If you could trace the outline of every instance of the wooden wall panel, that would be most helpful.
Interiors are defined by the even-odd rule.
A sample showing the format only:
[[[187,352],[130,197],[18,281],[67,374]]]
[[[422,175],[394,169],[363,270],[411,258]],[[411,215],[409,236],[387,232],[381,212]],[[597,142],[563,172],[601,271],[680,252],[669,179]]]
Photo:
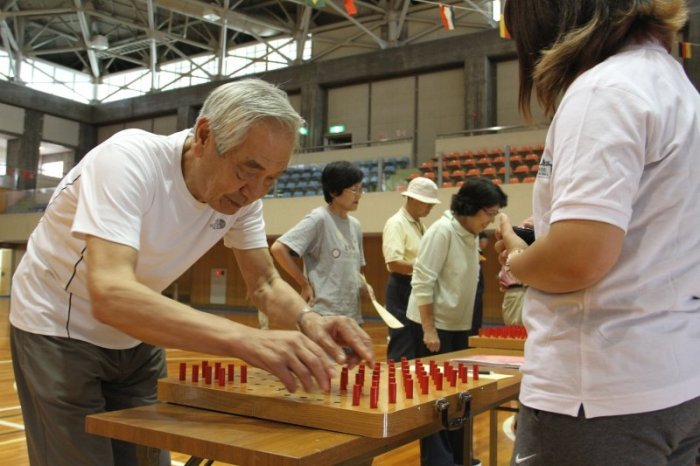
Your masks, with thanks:
[[[179,300],[197,307],[215,307],[242,310],[251,310],[255,309],[247,297],[247,291],[233,253],[220,242],[209,251],[192,267],[176,281]],[[487,259],[484,265],[485,286],[484,297],[484,323],[502,323],[501,304],[504,295],[498,289],[497,275],[500,267],[494,249],[493,251],[493,240],[484,253]],[[381,245],[381,234],[369,234],[364,237],[363,244],[366,262],[364,273],[369,283],[373,286],[377,298],[380,303],[385,303],[385,292],[388,275],[384,262]],[[210,276],[212,268],[227,268],[227,294],[226,305],[213,305],[209,302],[210,288]],[[362,314],[367,317],[378,317],[370,302],[362,302]],[[281,275],[294,289],[300,290],[289,275],[278,267]],[[174,284],[163,293],[172,297],[174,293]],[[271,238],[267,241],[271,244],[276,238]]]

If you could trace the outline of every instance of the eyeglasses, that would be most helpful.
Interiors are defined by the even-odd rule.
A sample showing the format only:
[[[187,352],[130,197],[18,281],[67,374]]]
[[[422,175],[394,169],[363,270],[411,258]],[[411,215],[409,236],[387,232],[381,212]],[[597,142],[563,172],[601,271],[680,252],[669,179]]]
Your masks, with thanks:
[[[346,188],[348,191],[355,195],[359,195],[364,194],[365,191],[364,188],[359,188],[353,187],[351,188]]]
[[[496,217],[500,212],[500,210],[498,209],[490,209],[482,208],[481,210],[491,217]]]

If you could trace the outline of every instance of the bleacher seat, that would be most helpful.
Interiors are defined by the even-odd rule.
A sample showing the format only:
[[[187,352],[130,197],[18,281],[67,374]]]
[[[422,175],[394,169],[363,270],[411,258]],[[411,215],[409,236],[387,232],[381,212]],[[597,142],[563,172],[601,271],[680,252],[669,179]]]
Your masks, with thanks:
[[[493,167],[487,167],[482,170],[482,176],[489,177],[496,177],[497,173],[495,168]]]
[[[462,159],[462,166],[463,168],[469,170],[467,169],[475,168],[477,164],[476,163],[476,159],[474,158],[470,158],[466,159]]]
[[[490,157],[486,156],[478,158],[476,162],[477,166],[482,167],[490,166],[492,164],[492,160]]]
[[[526,154],[523,159],[524,163],[531,165],[538,164],[539,162],[539,156],[536,154],[531,152],[531,153]]]
[[[516,154],[516,155],[511,154],[510,159],[510,163],[512,167],[514,167],[521,164],[522,162],[522,156]]]
[[[503,156],[497,156],[492,159],[492,164],[497,167],[505,165],[505,157]]]
[[[526,165],[518,165],[513,171],[513,175],[514,173],[515,177],[522,178],[528,176],[529,176],[529,167]]]

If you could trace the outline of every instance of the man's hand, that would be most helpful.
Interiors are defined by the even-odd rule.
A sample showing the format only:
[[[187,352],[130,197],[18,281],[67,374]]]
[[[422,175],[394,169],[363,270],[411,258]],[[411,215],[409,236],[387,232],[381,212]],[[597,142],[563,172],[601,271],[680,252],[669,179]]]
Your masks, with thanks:
[[[336,363],[352,367],[361,361],[366,361],[370,366],[374,364],[375,357],[371,337],[352,319],[345,316],[322,316],[313,312],[309,312],[302,319],[300,325],[301,332],[322,348]],[[350,349],[349,353],[344,348]]]
[[[244,350],[240,357],[253,366],[260,368],[276,376],[285,386],[288,391],[295,392],[298,386],[297,378],[305,391],[310,392],[317,386],[324,390],[330,389],[330,380],[336,375],[335,365],[321,347],[299,332],[278,330],[263,330],[250,328],[251,336],[242,346]]]

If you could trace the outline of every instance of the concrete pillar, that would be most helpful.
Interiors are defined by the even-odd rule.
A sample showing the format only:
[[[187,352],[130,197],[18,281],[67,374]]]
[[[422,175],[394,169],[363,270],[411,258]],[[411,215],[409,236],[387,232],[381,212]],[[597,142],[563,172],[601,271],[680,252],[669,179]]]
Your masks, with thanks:
[[[306,121],[306,126],[308,129],[308,134],[301,137],[301,147],[314,147],[323,145],[323,135],[326,124],[327,92],[316,82],[307,82],[302,85],[301,90],[301,115]]]
[[[487,59],[483,56],[475,56],[466,58],[464,64],[465,77],[464,81],[465,85],[465,129],[476,129],[491,126],[489,111],[489,105],[487,97]]]
[[[198,114],[198,109],[196,109],[190,105],[182,105],[177,107],[177,131],[179,131],[193,127],[196,121]]]
[[[25,109],[24,132],[21,137],[8,141],[7,156],[7,161],[8,173],[15,173],[16,190],[36,189],[37,175],[39,168],[39,148],[43,135],[43,120],[44,114],[33,110]]]
[[[75,156],[74,165],[78,163],[89,151],[97,145],[97,126],[86,123],[80,123],[79,130],[78,146],[75,151]]]

